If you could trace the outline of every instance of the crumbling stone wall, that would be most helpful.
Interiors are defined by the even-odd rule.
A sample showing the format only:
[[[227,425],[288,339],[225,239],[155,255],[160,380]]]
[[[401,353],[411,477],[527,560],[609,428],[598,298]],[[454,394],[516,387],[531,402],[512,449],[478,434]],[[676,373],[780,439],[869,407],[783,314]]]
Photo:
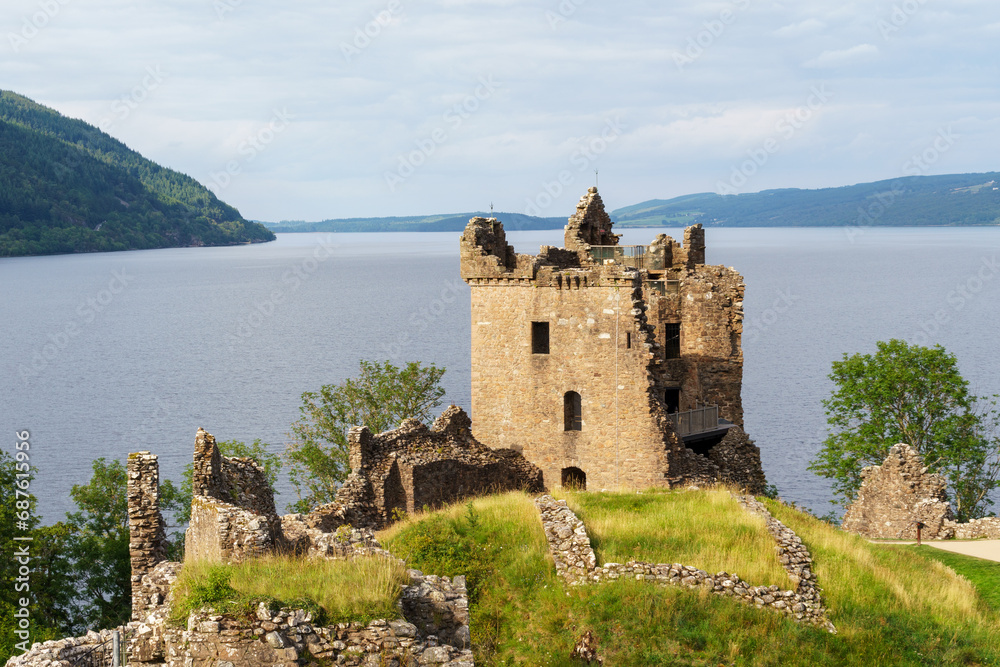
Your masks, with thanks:
[[[149,573],[161,562],[166,560],[166,541],[165,524],[159,508],[159,473],[157,456],[144,451],[130,454],[127,461],[127,506],[130,536],[129,547],[131,564],[132,618],[137,619],[146,611],[149,601],[142,589],[142,578]]]
[[[598,261],[589,254],[593,245],[619,245],[595,187],[582,198],[566,229],[566,249],[543,247],[539,256],[513,255],[499,221],[472,218],[461,239],[462,275],[472,290],[472,414],[476,438],[490,446],[515,449],[541,468],[546,485],[561,485],[564,472],[585,475],[587,488],[649,487],[723,479],[758,493],[765,485],[757,448],[747,439],[735,448],[727,444],[712,459],[690,451],[675,433],[665,405],[667,390],[679,390],[680,411],[718,404],[720,416],[741,427],[743,280],[734,269],[705,265],[705,232],[698,224],[686,230],[683,245],[662,234],[647,248],[642,264],[633,259]],[[569,428],[564,417],[569,391],[580,395],[581,428]],[[667,340],[667,324],[680,325],[680,353],[675,359]],[[547,331],[548,352],[533,346],[534,322]],[[735,461],[732,453],[746,453],[746,460]]]
[[[625,578],[649,581],[657,584],[703,590],[761,608],[767,608],[801,622],[819,626],[835,633],[836,629],[828,618],[816,580],[809,551],[794,532],[773,517],[761,503],[751,496],[740,496],[736,499],[746,510],[763,517],[770,533],[776,542],[776,551],[796,590],[782,590],[777,586],[753,586],[741,580],[737,575],[723,572],[712,575],[695,567],[678,564],[655,564],[633,561],[624,564],[608,563],[599,568],[584,524],[564,502],[545,495],[536,499],[544,531],[559,575],[572,586],[618,580]]]
[[[284,545],[281,522],[274,505],[273,495],[263,470],[250,458],[223,458],[213,436],[200,428],[196,436],[192,482],[193,496],[190,521],[185,540],[185,559],[230,563],[266,553]]]
[[[376,435],[364,428],[354,428],[349,433],[351,475],[339,491],[335,502],[317,509],[300,520],[306,527],[332,532],[342,525],[380,528],[392,523],[401,512],[411,513],[424,507],[434,508],[468,497],[511,490],[543,491],[541,471],[515,451],[492,450],[473,438],[469,417],[458,406],[449,406],[430,428],[416,420],[407,419],[395,430]]]
[[[940,475],[929,474],[920,454],[910,445],[901,443],[891,447],[883,465],[866,467],[861,474],[863,482],[857,496],[845,513],[842,523],[843,530],[878,539],[916,539],[916,522],[923,522],[922,538],[930,539],[951,537],[953,533],[947,525],[953,518],[946,494],[946,482]]]

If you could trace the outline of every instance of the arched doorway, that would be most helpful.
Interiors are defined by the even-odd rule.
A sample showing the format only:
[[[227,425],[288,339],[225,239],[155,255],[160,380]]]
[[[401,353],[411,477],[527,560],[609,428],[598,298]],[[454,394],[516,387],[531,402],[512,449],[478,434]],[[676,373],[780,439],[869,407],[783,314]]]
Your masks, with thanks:
[[[561,470],[561,481],[562,487],[577,490],[586,490],[586,474],[581,469],[574,467],[568,467]]]

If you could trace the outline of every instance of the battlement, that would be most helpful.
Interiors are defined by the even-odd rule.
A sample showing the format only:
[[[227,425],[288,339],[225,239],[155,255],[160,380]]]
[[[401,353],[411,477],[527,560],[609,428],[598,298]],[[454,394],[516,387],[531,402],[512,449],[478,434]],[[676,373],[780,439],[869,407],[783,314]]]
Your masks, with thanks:
[[[466,281],[515,280],[535,280],[540,274],[574,270],[588,272],[588,284],[597,284],[602,280],[622,279],[633,270],[645,270],[651,273],[649,280],[661,279],[664,273],[673,274],[705,264],[705,233],[700,224],[686,228],[683,244],[662,233],[648,245],[623,246],[619,244],[620,235],[610,233],[613,225],[595,188],[591,188],[577,205],[577,212],[569,218],[565,231],[565,247],[542,246],[538,255],[519,254],[508,244],[502,223],[494,218],[472,217],[464,232],[461,241],[461,275]]]

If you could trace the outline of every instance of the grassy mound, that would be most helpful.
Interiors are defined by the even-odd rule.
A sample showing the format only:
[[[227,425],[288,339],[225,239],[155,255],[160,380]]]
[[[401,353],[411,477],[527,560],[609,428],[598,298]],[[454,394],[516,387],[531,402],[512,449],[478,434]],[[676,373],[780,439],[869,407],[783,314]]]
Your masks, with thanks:
[[[812,552],[838,636],[791,622],[783,617],[709,594],[655,586],[644,582],[624,581],[568,588],[556,576],[538,516],[530,497],[509,493],[413,517],[381,534],[382,542],[411,566],[437,575],[468,575],[472,637],[479,665],[572,665],[568,655],[577,639],[588,629],[596,635],[606,665],[987,665],[1000,663],[1000,616],[979,598],[973,586],[944,565],[935,565],[918,553],[871,544],[774,502],[770,511],[800,535]],[[631,506],[636,515],[621,531],[608,518],[600,539],[601,558],[623,560],[640,555],[642,559],[700,565],[685,560],[720,549],[739,550],[742,543],[765,559],[765,551],[749,533],[758,532],[753,523],[729,525],[712,517],[728,510],[720,495],[681,492],[641,494],[574,494],[570,500],[579,507],[585,521],[617,516],[621,523]],[[698,533],[696,551],[681,552],[685,525],[711,527]],[[728,570],[750,578],[745,565],[726,563],[708,570]]]
[[[315,617],[325,623],[354,621],[364,623],[380,618],[396,618],[399,614],[396,608],[402,585],[408,581],[404,566],[394,560],[383,558],[365,558],[350,562],[342,561],[309,560],[287,556],[269,556],[235,565],[223,565],[198,562],[185,563],[180,575],[172,590],[171,621],[183,624],[192,610],[205,606],[239,617],[251,615],[260,601],[273,602],[280,606],[293,606],[313,611]]]

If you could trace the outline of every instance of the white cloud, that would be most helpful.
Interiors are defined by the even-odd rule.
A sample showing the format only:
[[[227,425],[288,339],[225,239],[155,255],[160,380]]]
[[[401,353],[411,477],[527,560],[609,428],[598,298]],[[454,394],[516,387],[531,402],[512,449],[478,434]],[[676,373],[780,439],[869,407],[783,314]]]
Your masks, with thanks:
[[[864,2],[779,0],[722,16],[734,2],[684,3],[677,7],[632,0],[616,3],[509,0],[397,0],[402,8],[389,21],[373,22],[391,0],[351,3],[217,0],[233,8],[220,19],[211,0],[141,3],[130,0],[70,2],[15,54],[8,40],[38,8],[38,0],[12,0],[0,20],[0,75],[4,86],[95,124],[142,83],[147,67],[161,67],[165,79],[111,128],[111,133],[147,156],[205,182],[239,151],[240,142],[267,123],[275,109],[287,108],[296,120],[237,174],[222,196],[248,216],[260,219],[314,219],[470,210],[492,200],[514,210],[568,165],[580,142],[599,133],[607,119],[621,117],[627,131],[583,172],[548,214],[567,215],[597,167],[606,200],[617,205],[711,189],[732,162],[772,133],[776,119],[805,103],[813,86],[827,83],[836,101],[787,142],[755,177],[754,187],[834,185],[893,175],[928,131],[975,111],[992,120],[1000,103],[1000,90],[990,84],[990,43],[978,25],[996,31],[993,4],[956,2],[948,6],[955,18],[927,30],[926,9],[882,44],[874,25],[886,13]],[[384,171],[440,125],[448,134],[407,182],[393,193],[385,186]],[[966,158],[969,172],[995,159],[989,149],[1000,141],[1000,127],[991,120],[951,159]],[[504,85],[454,122],[443,115],[476,91],[480,77],[492,76]],[[672,56],[692,39],[701,50],[690,64],[679,70]],[[851,67],[878,57],[878,68]],[[545,12],[555,12],[564,20],[553,26]],[[873,159],[860,166],[857,154],[870,154]],[[343,44],[359,49],[347,59]]]
[[[826,23],[814,18],[810,18],[800,22],[786,25],[774,31],[774,35],[783,38],[794,38],[816,33],[826,27]]]
[[[847,49],[823,51],[819,56],[803,63],[803,67],[810,68],[833,68],[863,62],[870,60],[879,54],[879,48],[871,44],[860,44]]]

